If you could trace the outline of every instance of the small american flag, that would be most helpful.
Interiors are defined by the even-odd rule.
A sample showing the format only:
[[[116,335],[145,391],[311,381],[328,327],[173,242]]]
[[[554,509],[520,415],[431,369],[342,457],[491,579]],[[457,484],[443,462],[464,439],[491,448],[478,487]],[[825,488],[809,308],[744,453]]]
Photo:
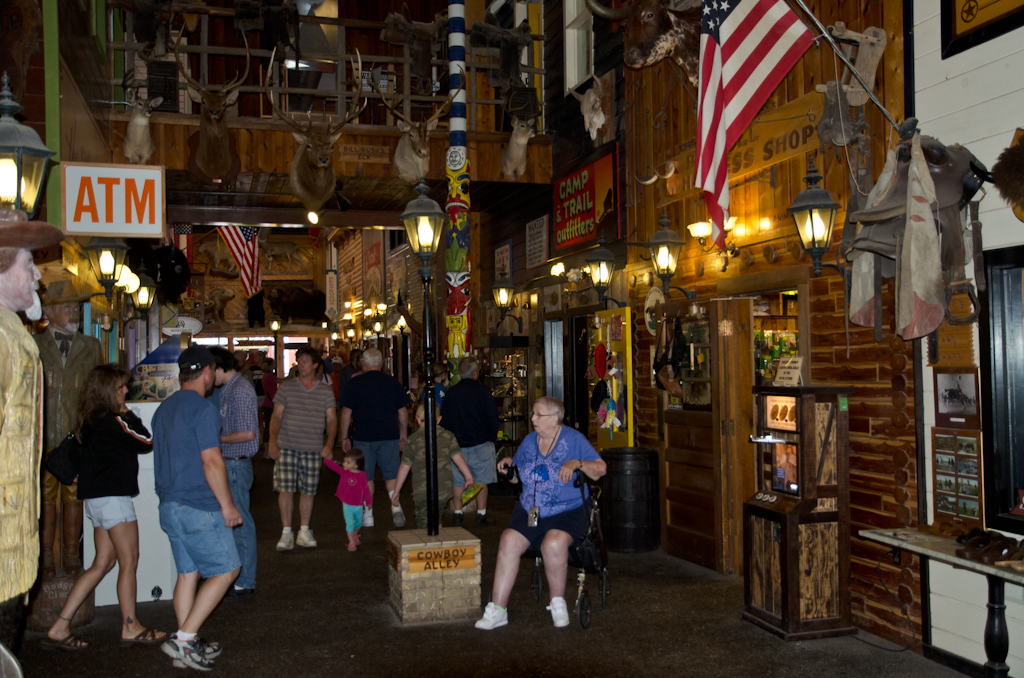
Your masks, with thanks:
[[[255,226],[239,226],[231,225],[218,228],[220,235],[227,245],[239,269],[239,275],[245,297],[250,298],[262,289],[262,280],[259,257],[259,242],[257,238],[259,227]]]
[[[729,217],[727,153],[755,117],[768,97],[812,43],[811,33],[783,0],[703,0],[700,51],[700,98],[698,118],[696,186],[705,190],[707,210],[713,224],[712,238],[719,248],[725,249],[725,224]]]
[[[176,247],[184,252],[190,266],[193,264],[192,242],[193,234],[192,224],[177,223],[173,225],[174,243]]]

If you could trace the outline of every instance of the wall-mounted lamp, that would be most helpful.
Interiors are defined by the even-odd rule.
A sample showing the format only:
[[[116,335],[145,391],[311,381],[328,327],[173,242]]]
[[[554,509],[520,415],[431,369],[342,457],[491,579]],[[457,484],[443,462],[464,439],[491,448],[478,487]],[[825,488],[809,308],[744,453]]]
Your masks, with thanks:
[[[650,260],[654,267],[655,273],[662,281],[663,292],[667,295],[672,288],[682,292],[690,299],[696,299],[696,291],[672,286],[671,281],[677,269],[678,258],[684,242],[675,231],[670,228],[671,223],[667,216],[667,208],[663,208],[663,213],[658,222],[660,226],[659,230],[653,234],[650,241],[646,243],[627,243],[634,246],[645,247],[650,251]],[[645,259],[649,257],[640,256]]]
[[[813,155],[809,160],[808,172],[804,179],[808,186],[797,195],[792,206],[787,209],[793,217],[802,246],[812,259],[815,276],[820,275],[823,268],[828,267],[844,273],[843,269],[835,265],[822,263],[822,258],[829,248],[836,214],[839,206],[825,189],[817,185],[822,178],[815,168]]]
[[[598,246],[586,260],[592,284],[599,296],[599,304],[604,308],[606,300],[613,301],[618,308],[625,305],[614,298],[605,297],[610,287],[615,265],[615,258],[613,253],[605,246],[606,242],[602,233],[598,239]]]
[[[519,331],[522,332],[522,322],[521,318],[510,314],[512,308],[516,305],[514,297],[514,288],[510,280],[506,278],[495,280],[495,282],[492,286],[492,292],[496,306],[501,314],[495,329],[499,327],[506,317],[511,317],[516,320]]]
[[[9,79],[5,70],[2,77],[2,89],[0,93],[0,207],[24,211],[29,219],[34,216],[43,192],[42,188],[47,166],[54,152],[46,147],[35,130],[18,122],[14,117],[24,108],[15,101],[9,85]],[[108,289],[107,296],[109,302],[111,294]]]
[[[321,328],[326,331],[330,326],[331,322],[328,316],[324,314],[320,322]]]
[[[155,299],[156,285],[152,278],[143,272],[142,274],[134,277],[137,282],[134,290],[130,292],[135,308],[148,318],[148,312],[151,308]]]
[[[713,228],[711,222],[705,221],[700,221],[688,225],[687,228],[691,236],[695,238],[705,254],[712,251],[716,246],[714,241],[707,243]],[[734,241],[726,243],[726,251],[733,257],[738,256],[740,250]],[[725,231],[727,235],[732,232],[737,221],[737,217],[729,217],[725,225]]]
[[[108,304],[112,299],[112,294],[116,283],[120,278],[127,252],[127,248],[123,240],[114,238],[101,238],[93,237],[85,249],[96,277],[103,286]]]

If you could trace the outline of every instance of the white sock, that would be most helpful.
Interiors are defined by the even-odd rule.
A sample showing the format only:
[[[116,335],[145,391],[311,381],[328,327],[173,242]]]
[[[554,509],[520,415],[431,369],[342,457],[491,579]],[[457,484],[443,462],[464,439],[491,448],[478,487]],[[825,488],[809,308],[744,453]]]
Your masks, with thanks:
[[[197,637],[197,633],[188,633],[178,630],[176,634],[176,639],[187,642],[192,641]]]
[[[463,510],[459,509],[454,510],[455,514],[461,515],[463,514]]]
[[[401,511],[401,506],[397,506],[393,505],[392,504],[391,509],[393,513],[397,513]]]
[[[300,529],[300,531],[307,531],[309,530],[309,526],[307,525],[302,525]]]
[[[291,527],[283,527],[282,534],[282,535],[289,534],[293,531]]]
[[[481,516],[486,515],[486,509],[478,509],[477,512],[477,514]]]

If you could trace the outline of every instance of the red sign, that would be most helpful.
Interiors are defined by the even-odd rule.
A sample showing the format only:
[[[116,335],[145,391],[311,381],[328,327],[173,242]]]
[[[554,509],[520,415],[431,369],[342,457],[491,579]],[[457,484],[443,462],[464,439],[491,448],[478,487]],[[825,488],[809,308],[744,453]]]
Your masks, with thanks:
[[[601,231],[610,240],[618,237],[618,203],[616,194],[615,161],[616,155],[614,151],[556,181],[554,185],[554,209],[552,246],[556,256],[581,249],[596,241]]]

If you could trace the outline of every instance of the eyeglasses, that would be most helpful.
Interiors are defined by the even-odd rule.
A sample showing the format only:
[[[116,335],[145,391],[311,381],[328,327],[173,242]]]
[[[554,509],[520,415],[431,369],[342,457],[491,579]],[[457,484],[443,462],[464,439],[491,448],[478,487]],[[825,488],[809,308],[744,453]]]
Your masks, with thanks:
[[[532,416],[540,417],[549,416],[558,416],[558,413],[546,413],[548,414],[533,412]]]

